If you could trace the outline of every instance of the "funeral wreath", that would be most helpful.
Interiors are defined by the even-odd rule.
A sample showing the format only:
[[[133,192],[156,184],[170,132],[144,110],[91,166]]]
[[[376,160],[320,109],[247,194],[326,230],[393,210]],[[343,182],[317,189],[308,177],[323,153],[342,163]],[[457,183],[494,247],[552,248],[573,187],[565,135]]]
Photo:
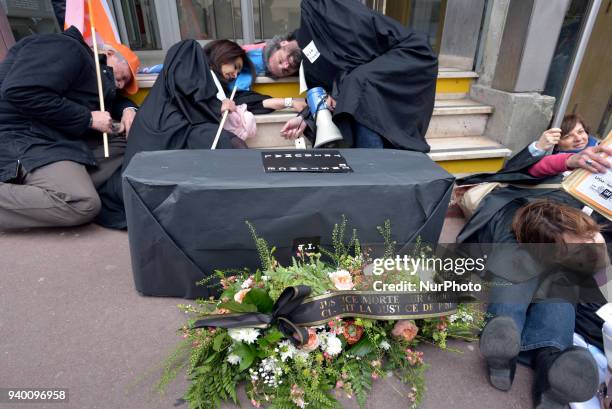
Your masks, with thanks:
[[[191,384],[184,397],[191,409],[219,408],[224,401],[238,402],[237,389],[243,383],[251,403],[254,407],[287,408],[341,408],[336,398],[342,394],[364,406],[374,380],[395,375],[406,385],[406,390],[397,392],[405,396],[406,407],[417,408],[425,392],[424,374],[427,366],[418,346],[423,341],[445,348],[447,337],[472,339],[485,320],[478,306],[460,304],[434,314],[407,315],[396,306],[403,302],[396,293],[375,293],[371,291],[372,276],[366,270],[371,261],[367,249],[363,249],[354,230],[350,241],[345,242],[346,219],[333,228],[333,250],[327,251],[322,248],[315,253],[297,252],[290,265],[282,266],[274,259],[274,251],[263,238],[258,237],[253,226],[249,224],[263,267],[255,272],[216,272],[215,279],[218,283],[220,296],[179,306],[189,317],[188,321],[179,331],[183,339],[176,351],[167,359],[163,376],[158,385],[160,391],[180,373],[186,372]],[[386,256],[393,256],[395,243],[391,241],[390,222],[377,228],[384,239]],[[405,271],[386,272],[382,279],[395,280],[419,280],[418,276]],[[427,246],[418,246],[418,251],[427,251]]]

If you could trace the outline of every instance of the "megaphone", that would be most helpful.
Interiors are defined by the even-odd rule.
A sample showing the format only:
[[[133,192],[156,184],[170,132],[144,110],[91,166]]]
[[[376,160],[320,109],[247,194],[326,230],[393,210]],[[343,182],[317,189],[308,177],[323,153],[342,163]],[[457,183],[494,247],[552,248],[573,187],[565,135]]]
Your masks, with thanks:
[[[331,142],[342,140],[343,138],[339,130],[332,120],[332,116],[325,102],[327,97],[326,92],[320,87],[315,87],[307,91],[307,101],[311,114],[315,117],[316,127],[316,135],[314,148],[318,148]]]

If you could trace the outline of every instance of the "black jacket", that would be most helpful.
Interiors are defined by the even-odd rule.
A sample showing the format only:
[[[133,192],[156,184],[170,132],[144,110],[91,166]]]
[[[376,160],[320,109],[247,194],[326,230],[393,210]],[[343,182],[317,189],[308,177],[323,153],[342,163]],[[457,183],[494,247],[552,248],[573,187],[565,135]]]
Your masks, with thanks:
[[[424,139],[433,110],[438,69],[438,61],[428,42],[427,37],[402,26],[399,22],[371,10],[356,0],[302,0],[301,5],[301,23],[296,37],[303,54],[304,70],[308,88],[321,86],[336,99],[337,103],[333,117],[344,137],[344,143],[352,146],[353,134],[352,125],[355,121],[378,133],[396,148],[427,152],[430,148]]]
[[[56,161],[68,160],[91,166],[95,165],[95,160],[86,142],[90,139],[102,141],[102,135],[88,129],[91,111],[100,110],[99,105],[95,66],[93,53],[85,43],[79,31],[73,27],[60,34],[33,35],[25,38],[13,46],[0,66],[0,161],[0,181],[7,181],[15,178],[19,162],[27,172]],[[117,96],[112,69],[103,65],[103,85],[106,107],[114,118],[119,119],[124,108],[135,105],[126,98]]]

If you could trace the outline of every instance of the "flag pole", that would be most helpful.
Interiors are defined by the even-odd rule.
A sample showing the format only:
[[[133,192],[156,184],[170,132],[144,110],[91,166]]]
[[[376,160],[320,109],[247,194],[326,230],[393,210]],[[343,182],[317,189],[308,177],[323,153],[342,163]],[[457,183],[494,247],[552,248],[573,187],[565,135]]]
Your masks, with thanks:
[[[225,111],[224,113],[217,132],[211,148],[211,150],[215,150],[217,146],[219,139],[220,135],[222,131],[228,115],[230,111]],[[233,101],[237,88],[237,84],[235,84],[230,97],[230,101]]]
[[[105,108],[103,92],[101,77],[101,72],[99,59],[97,42],[95,30],[94,19],[94,15],[91,0],[87,0],[88,4],[90,24],[91,28],[92,35],[92,39],[94,51],[94,56],[96,71],[96,75],[98,90],[100,106],[100,111],[105,111]],[[109,158],[108,136],[106,132],[103,132],[104,157]]]

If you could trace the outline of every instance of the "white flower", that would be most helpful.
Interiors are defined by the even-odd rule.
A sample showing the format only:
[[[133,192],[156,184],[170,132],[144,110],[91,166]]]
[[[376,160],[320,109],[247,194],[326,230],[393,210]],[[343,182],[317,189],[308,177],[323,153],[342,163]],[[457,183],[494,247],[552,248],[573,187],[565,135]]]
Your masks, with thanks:
[[[228,329],[228,334],[233,340],[241,342],[242,340],[242,329],[240,328],[232,328]]]
[[[244,330],[243,341],[247,343],[247,344],[251,344],[255,342],[259,336],[260,334],[258,329],[252,328],[245,328]]]
[[[332,273],[328,273],[329,278],[333,283],[337,290],[343,291],[344,290],[352,290],[354,286],[350,272],[346,270],[339,270]]]
[[[301,350],[297,350],[297,351],[294,356],[294,360],[300,360],[304,362],[307,362],[309,357],[309,353],[305,351]]]
[[[297,349],[295,347],[289,340],[286,340],[279,343],[280,358],[282,362],[284,362],[288,359],[292,359],[295,355],[297,353]]]
[[[241,360],[240,356],[233,354],[231,354],[227,356],[227,360],[230,364],[235,365],[239,364]]]
[[[251,279],[250,277],[242,283],[241,288],[246,289],[252,287],[253,283],[252,277]]]
[[[448,317],[448,321],[451,323],[454,323],[459,317],[458,318],[457,314],[453,314]]]
[[[384,350],[389,350],[391,346],[388,341],[384,340],[382,340],[379,346]]]
[[[232,328],[228,330],[228,334],[233,340],[250,344],[254,343],[260,334],[258,329],[252,328]]]
[[[269,280],[269,276],[265,275],[264,275],[262,276],[261,277],[262,281],[267,282]]]
[[[325,350],[323,351],[327,352],[330,356],[335,356],[342,352],[342,344],[339,338],[335,336],[331,335],[329,335],[326,339],[325,346]]]

